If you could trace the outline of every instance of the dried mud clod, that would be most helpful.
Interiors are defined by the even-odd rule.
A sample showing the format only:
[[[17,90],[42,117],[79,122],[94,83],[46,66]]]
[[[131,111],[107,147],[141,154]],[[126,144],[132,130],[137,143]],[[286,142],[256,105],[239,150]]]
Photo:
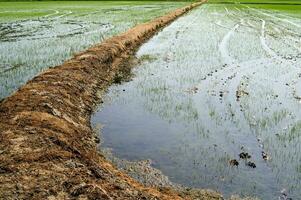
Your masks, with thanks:
[[[249,93],[243,90],[237,90],[236,93],[236,98],[238,102],[242,96],[248,96],[249,94]]]
[[[245,164],[248,166],[252,168],[256,168],[256,164],[254,162],[250,161],[249,161]]]
[[[238,166],[239,164],[239,162],[235,159],[233,159],[229,161],[230,166]]]
[[[130,70],[125,65],[138,47],[146,40],[153,35],[160,29],[188,11],[203,3],[198,2],[184,8],[178,9],[164,16],[147,23],[139,25],[119,35],[109,39],[77,55],[60,66],[53,67],[34,78],[12,95],[0,102],[0,199],[144,199],[193,199],[196,194],[178,192],[172,189],[160,190],[156,188],[144,186],[118,170],[105,159],[97,150],[97,141],[90,125],[91,114],[97,104],[101,99],[101,95],[111,84],[123,81]],[[212,193],[199,192],[198,199],[216,199]]]
[[[252,156],[248,154],[250,153],[245,152],[241,152],[239,155],[240,158],[243,159],[250,159],[251,157]]]

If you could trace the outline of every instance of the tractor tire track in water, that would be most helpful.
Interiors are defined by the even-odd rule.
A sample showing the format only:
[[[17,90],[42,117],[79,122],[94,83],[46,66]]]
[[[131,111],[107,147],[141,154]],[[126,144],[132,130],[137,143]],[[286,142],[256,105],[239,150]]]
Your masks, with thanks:
[[[262,158],[261,155],[264,150],[259,142],[258,138],[252,133],[250,125],[246,120],[241,106],[238,101],[237,98],[238,89],[242,79],[245,75],[250,74],[255,71],[257,67],[252,67],[252,64],[259,67],[261,63],[267,59],[250,60],[240,63],[230,56],[228,46],[230,46],[229,41],[231,37],[234,37],[235,33],[244,22],[242,18],[239,24],[236,24],[225,36],[222,40],[219,46],[219,50],[226,67],[219,71],[218,74],[216,73],[209,79],[205,82],[201,82],[202,88],[214,88],[217,92],[220,92],[220,97],[219,99],[223,105],[223,112],[227,113],[227,106],[229,106],[232,111],[230,116],[233,123],[231,125],[235,143],[240,144],[243,149],[248,151],[248,153],[252,155],[253,159],[257,164],[257,167],[261,169],[269,180],[266,184],[270,184],[268,185],[276,190],[277,186],[272,184],[276,182],[275,181],[271,173],[271,169],[266,165],[266,162],[261,162]],[[203,96],[197,96],[196,99],[201,99],[206,98]],[[213,81],[219,81],[217,84],[211,85]]]
[[[175,182],[195,187],[211,187],[222,191],[226,196],[231,194],[254,195],[264,199],[275,199],[287,197],[298,198],[301,194],[301,182],[297,170],[300,164],[301,156],[295,153],[301,148],[301,137],[296,133],[301,127],[301,107],[299,103],[301,91],[300,49],[298,45],[300,33],[298,19],[282,18],[270,11],[260,10],[244,6],[206,5],[173,23],[147,43],[138,51],[139,67],[135,68],[135,76],[131,82],[112,87],[108,95],[108,102],[93,118],[93,123],[106,122],[103,131],[104,145],[113,149],[113,153],[121,158],[136,159],[151,158],[157,167],[170,177]],[[238,158],[241,152],[246,152],[252,156],[247,161]],[[237,167],[230,166],[234,159],[239,162]],[[255,163],[256,167],[251,169],[249,161]],[[140,131],[143,123],[148,131]],[[132,112],[131,118],[123,113]],[[145,116],[145,120],[141,118],[136,116]]]

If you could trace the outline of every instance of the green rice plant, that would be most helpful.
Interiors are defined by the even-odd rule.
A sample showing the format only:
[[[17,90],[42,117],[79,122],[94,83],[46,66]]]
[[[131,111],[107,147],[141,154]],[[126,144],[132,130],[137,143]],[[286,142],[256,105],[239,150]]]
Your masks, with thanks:
[[[182,6],[188,4],[188,2],[174,2],[122,1],[118,2],[112,1],[79,1],[71,2],[59,1],[55,2],[51,1],[45,2],[0,2],[0,99],[6,97],[22,85],[42,71],[50,67],[62,64],[66,60],[72,57],[74,53],[82,51],[97,43],[99,43],[104,39],[125,31],[133,26],[163,15],[168,12]]]

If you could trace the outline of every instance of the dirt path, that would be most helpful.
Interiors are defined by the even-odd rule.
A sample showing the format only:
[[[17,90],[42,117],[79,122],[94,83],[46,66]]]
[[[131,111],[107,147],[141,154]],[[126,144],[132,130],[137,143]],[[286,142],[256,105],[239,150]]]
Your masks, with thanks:
[[[122,34],[107,40],[77,55],[60,66],[55,67],[44,72],[30,81],[11,96],[3,100],[0,105],[0,199],[75,199],[79,198],[86,199],[172,199],[193,198],[197,196],[202,199],[221,199],[220,195],[210,191],[199,191],[188,194],[176,192],[171,189],[148,188],[143,186],[116,169],[99,154],[96,149],[97,140],[92,131],[90,124],[90,117],[95,105],[101,98],[102,94],[113,81],[116,74],[122,67],[127,58],[146,40],[162,28],[180,16],[203,2],[199,2],[172,12],[151,22],[139,25]]]

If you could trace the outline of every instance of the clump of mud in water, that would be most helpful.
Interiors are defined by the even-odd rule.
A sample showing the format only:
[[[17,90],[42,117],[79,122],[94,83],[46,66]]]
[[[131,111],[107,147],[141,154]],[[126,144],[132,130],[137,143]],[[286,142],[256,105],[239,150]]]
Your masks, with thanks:
[[[113,80],[113,83],[118,84],[120,84],[124,82],[127,82],[131,81],[134,75],[132,71],[133,68],[139,64],[143,63],[144,62],[151,62],[155,60],[156,58],[150,55],[144,55],[139,58],[138,58],[134,55],[130,55],[129,59],[122,63],[121,62],[121,66],[119,70],[116,74]]]
[[[117,168],[121,170],[127,174],[131,177],[137,180],[141,183],[146,186],[153,187],[180,187],[180,186],[173,183],[168,179],[168,177],[163,174],[160,170],[156,169],[151,166],[152,162],[151,160],[134,161],[130,161],[118,158],[113,155],[111,149],[105,148],[107,149],[102,149],[101,151],[105,157],[113,163]]]
[[[116,73],[114,78],[113,79],[113,83],[116,84],[120,84],[124,82],[128,82],[132,80],[133,75],[132,70],[133,67],[136,66],[139,61],[134,55],[130,55],[129,59],[122,63],[121,62],[121,67],[120,67],[118,72]]]

